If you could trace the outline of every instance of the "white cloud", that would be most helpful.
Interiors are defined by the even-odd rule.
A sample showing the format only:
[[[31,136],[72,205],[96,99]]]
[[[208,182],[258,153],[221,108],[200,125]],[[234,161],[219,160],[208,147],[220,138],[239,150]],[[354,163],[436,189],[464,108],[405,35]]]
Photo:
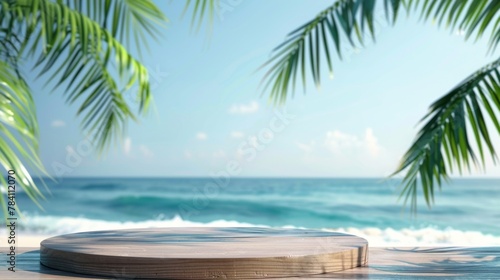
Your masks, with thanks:
[[[253,101],[248,104],[234,104],[230,107],[229,112],[229,113],[234,114],[249,114],[257,112],[259,109],[259,104],[255,101]]]
[[[327,132],[326,136],[325,145],[327,149],[333,153],[338,155],[343,154],[347,155],[356,153],[368,153],[371,157],[376,157],[380,154],[381,148],[378,143],[378,141],[370,127],[365,130],[365,135],[361,138],[355,135],[353,135],[336,130]]]
[[[187,159],[191,159],[193,156],[192,152],[188,150],[187,149],[184,153],[185,158]]]
[[[196,138],[199,140],[206,140],[208,137],[209,136],[205,133],[203,132],[199,132],[196,134]]]
[[[315,141],[311,141],[309,144],[298,142],[296,142],[297,147],[301,150],[307,153],[308,153],[312,152],[316,143]]]
[[[374,134],[372,129],[371,128],[367,128],[365,132],[364,145],[365,143],[366,148],[370,154],[374,157],[378,156],[380,154],[381,148],[378,143],[378,141]]]
[[[60,120],[54,120],[51,122],[51,126],[54,127],[62,127],[66,126],[66,123],[64,121]]]
[[[147,158],[152,158],[153,156],[153,152],[145,145],[141,145],[140,144],[139,149],[144,157]]]
[[[362,142],[354,135],[347,134],[337,130],[332,131],[328,131],[326,135],[325,146],[332,152],[338,154],[347,149],[350,149],[354,147],[358,147],[362,146]]]
[[[129,155],[132,147],[132,145],[130,137],[127,137],[124,141],[123,146],[123,150],[125,154],[125,155]]]
[[[226,154],[223,150],[219,150],[215,152],[214,151],[213,156],[215,158],[226,158]]]
[[[244,137],[244,133],[239,131],[232,131],[230,135],[231,135],[231,137],[236,139],[240,139]]]

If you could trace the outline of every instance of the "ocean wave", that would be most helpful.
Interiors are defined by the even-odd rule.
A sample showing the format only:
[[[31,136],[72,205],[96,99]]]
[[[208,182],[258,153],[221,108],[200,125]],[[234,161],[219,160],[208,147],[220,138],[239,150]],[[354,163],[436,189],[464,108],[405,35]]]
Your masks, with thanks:
[[[371,228],[344,228],[334,229],[335,231],[353,234],[368,240],[370,246],[382,247],[393,246],[496,246],[500,245],[500,236],[495,236],[490,234],[486,234],[479,231],[468,231],[458,230],[451,228],[440,229],[433,227],[428,227],[417,229],[408,228],[398,229],[388,228],[382,229],[370,227]]]
[[[116,211],[140,218],[142,213],[154,213],[160,211],[163,213],[178,213],[202,210],[205,215],[224,213],[232,213],[241,216],[266,217],[270,219],[278,220],[282,221],[290,217],[304,221],[312,220],[333,221],[341,221],[354,220],[358,218],[345,213],[335,214],[338,212],[318,207],[302,207],[289,201],[279,202],[266,202],[259,198],[253,197],[240,198],[234,197],[221,197],[209,199],[205,197],[195,197],[200,199],[199,201],[188,196],[184,197],[180,196],[170,197],[146,195],[123,195],[102,202],[98,201],[89,202],[101,205],[111,211]],[[141,213],[138,213],[137,209],[142,209]],[[353,208],[352,212],[356,212]]]
[[[20,235],[45,235],[49,236],[63,234],[86,231],[140,228],[175,227],[269,227],[265,225],[259,225],[227,220],[217,220],[206,223],[196,222],[182,219],[181,217],[177,216],[172,219],[163,219],[149,220],[137,222],[126,221],[126,222],[100,220],[81,217],[68,217],[46,216],[37,215],[29,216],[25,215],[23,220],[18,221],[18,230]],[[466,231],[449,228],[442,229],[435,227],[427,227],[418,229],[408,228],[399,229],[387,228],[382,229],[373,227],[360,228],[348,227],[349,228],[321,229],[328,231],[334,231],[357,235],[368,240],[370,246],[496,246],[500,245],[500,236],[496,236],[476,231]],[[0,233],[3,237],[6,235],[5,225],[1,228]],[[289,225],[284,228],[302,228]]]

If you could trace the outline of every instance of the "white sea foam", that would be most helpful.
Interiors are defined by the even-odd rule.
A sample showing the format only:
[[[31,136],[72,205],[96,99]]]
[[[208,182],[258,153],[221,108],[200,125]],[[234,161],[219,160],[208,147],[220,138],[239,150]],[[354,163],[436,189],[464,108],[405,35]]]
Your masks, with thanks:
[[[141,228],[170,227],[249,227],[254,226],[265,227],[265,225],[256,225],[234,221],[218,220],[207,223],[203,223],[184,220],[178,215],[169,220],[148,220],[137,222],[127,221],[123,222],[117,221],[110,221],[95,219],[91,219],[83,217],[67,217],[45,216],[31,216],[25,215],[23,219],[18,222],[19,230],[27,234],[32,234],[53,235],[70,233],[75,232],[102,230],[124,229]],[[6,230],[2,229],[0,234]]]
[[[467,231],[457,230],[452,228],[440,229],[429,227],[418,229],[412,229],[406,228],[397,230],[390,228],[381,229],[372,227],[368,228],[342,228],[334,229],[335,231],[353,234],[364,238],[369,241],[370,246],[496,246],[500,245],[500,236],[496,236],[489,234],[485,234],[478,231]]]
[[[168,220],[149,220],[138,222],[127,222],[109,221],[76,217],[34,216],[25,216],[23,220],[18,221],[18,234],[26,236],[31,235],[43,235],[48,236],[78,232],[86,231],[119,229],[142,228],[169,227],[248,227],[252,226],[267,227],[266,225],[257,225],[235,221],[221,220],[216,220],[211,222],[205,223],[196,222],[185,220],[178,216]],[[464,231],[451,228],[441,229],[430,227],[415,229],[406,228],[397,230],[390,228],[381,229],[372,227],[366,228],[346,228],[324,229],[353,234],[364,238],[368,240],[370,246],[500,246],[500,236],[496,236],[476,231]],[[0,232],[0,236],[6,236],[6,231],[3,226]],[[285,228],[298,228],[291,225]]]

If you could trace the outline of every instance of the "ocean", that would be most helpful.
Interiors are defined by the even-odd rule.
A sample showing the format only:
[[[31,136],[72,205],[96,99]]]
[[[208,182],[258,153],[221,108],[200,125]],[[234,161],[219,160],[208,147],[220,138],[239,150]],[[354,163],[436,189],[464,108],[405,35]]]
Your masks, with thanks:
[[[24,192],[18,190],[16,194],[17,203],[25,217],[17,223],[20,234],[53,235],[92,230],[147,227],[196,226],[229,226],[236,227],[253,226],[299,228],[333,230],[355,234],[364,237],[374,246],[414,246],[465,245],[469,246],[500,245],[500,179],[455,179],[435,193],[435,206],[428,210],[422,196],[419,197],[418,213],[414,215],[399,201],[399,179],[385,180],[381,178],[310,179],[290,178],[285,179],[261,178],[238,178],[224,179],[202,178],[65,178],[57,182],[45,180],[49,191],[44,190],[46,199],[41,201],[43,210],[32,203]]]

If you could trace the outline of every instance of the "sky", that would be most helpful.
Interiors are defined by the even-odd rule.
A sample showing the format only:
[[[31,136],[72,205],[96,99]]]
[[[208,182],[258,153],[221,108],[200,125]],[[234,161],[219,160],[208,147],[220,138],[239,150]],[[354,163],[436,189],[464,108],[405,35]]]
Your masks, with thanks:
[[[43,79],[27,76],[35,93],[40,132],[40,155],[49,173],[55,176],[185,176],[208,177],[227,172],[234,176],[253,177],[383,177],[392,174],[420,128],[419,121],[427,112],[429,105],[474,71],[492,61],[495,56],[487,55],[487,39],[465,41],[462,32],[449,30],[431,23],[419,21],[416,16],[402,17],[395,26],[387,24],[381,12],[377,20],[376,42],[368,40],[364,48],[344,47],[344,60],[334,62],[334,77],[330,80],[327,71],[323,71],[321,91],[308,86],[305,95],[301,90],[281,108],[273,106],[259,87],[264,71],[257,69],[270,57],[272,49],[280,44],[289,32],[311,19],[323,9],[331,5],[332,1],[277,0],[271,1],[221,0],[222,9],[215,18],[212,34],[208,35],[205,29],[193,33],[189,16],[182,17],[183,3],[179,1],[155,1],[169,19],[160,40],[147,40],[149,51],[144,47],[141,60],[149,70],[154,98],[154,108],[136,123],[130,121],[123,140],[100,158],[86,140],[80,128],[81,118],[76,116],[77,105],[66,105],[62,91],[43,86]],[[485,173],[472,171],[472,176],[500,176],[500,167],[489,162]],[[132,93],[127,93],[127,100],[133,105]]]

